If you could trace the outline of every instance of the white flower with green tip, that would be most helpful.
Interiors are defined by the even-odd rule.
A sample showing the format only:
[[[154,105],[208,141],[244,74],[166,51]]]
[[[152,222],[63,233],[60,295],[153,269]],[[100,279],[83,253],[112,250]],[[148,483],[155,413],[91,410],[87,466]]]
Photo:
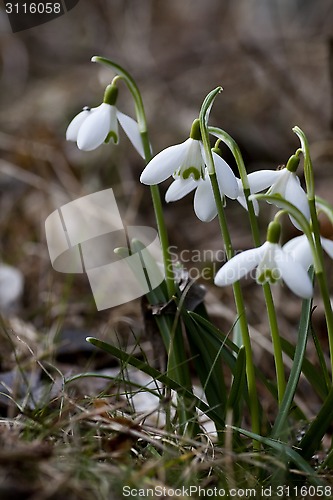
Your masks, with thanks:
[[[140,180],[143,184],[152,185],[160,183],[173,175],[174,181],[167,190],[165,198],[167,202],[177,201],[185,196],[189,193],[195,190],[194,201],[194,209],[197,216],[200,220],[207,222],[212,220],[217,214],[217,210],[213,192],[206,165],[203,147],[200,134],[199,121],[195,120],[192,126],[190,137],[182,143],[167,148],[155,156],[147,165],[141,175]],[[218,184],[221,194],[233,199],[238,198],[239,190],[236,177],[229,166],[221,157],[214,148],[212,152]]]
[[[239,193],[237,199],[237,200],[241,205],[241,206],[247,210],[248,210],[246,199],[241,179],[237,178],[237,181],[239,189]],[[259,213],[259,205],[257,200],[255,199],[252,200],[255,215],[257,216]]]
[[[112,140],[114,144],[118,144],[119,138],[118,121],[125,133],[139,154],[144,158],[144,153],[140,133],[137,122],[130,117],[120,112],[115,105],[117,99],[118,91],[116,85],[112,84],[106,88],[103,103],[99,106],[95,108],[91,108],[85,107],[70,123],[66,132],[66,140],[77,142],[78,149],[85,151],[90,151],[95,149],[105,142]]]
[[[307,237],[303,234],[292,239],[283,245],[283,250],[292,256],[293,259],[301,263],[305,269],[309,269],[310,266],[314,264],[313,254],[312,253],[310,244]],[[320,239],[322,247],[329,257],[333,259],[333,241],[327,238],[321,237]]]
[[[290,253],[284,250],[278,242],[280,237],[280,224],[277,222],[271,222],[268,229],[267,236],[267,241],[259,247],[244,251],[236,255],[220,268],[214,279],[216,286],[226,286],[234,283],[256,268],[256,280],[258,284],[263,284],[267,282],[272,284],[276,283],[282,279],[291,290],[297,295],[303,298],[310,298],[313,293],[312,283],[302,262],[297,261]]]
[[[257,171],[249,174],[248,179],[251,193],[257,193],[268,188],[267,194],[272,195],[277,195],[294,205],[305,217],[308,221],[310,218],[310,213],[307,195],[301,186],[299,178],[296,174],[296,170],[299,163],[299,158],[294,154],[289,160],[285,168],[276,171],[266,170]],[[294,225],[299,229],[301,229],[293,217],[290,217]]]

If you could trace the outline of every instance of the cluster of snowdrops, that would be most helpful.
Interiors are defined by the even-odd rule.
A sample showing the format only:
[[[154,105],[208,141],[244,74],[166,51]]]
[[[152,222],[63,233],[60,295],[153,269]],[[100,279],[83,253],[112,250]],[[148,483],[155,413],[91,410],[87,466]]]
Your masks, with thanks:
[[[322,211],[333,225],[333,210],[329,203],[315,194],[314,172],[307,137],[297,125],[292,129],[301,143],[282,168],[247,173],[241,152],[235,140],[223,129],[210,125],[210,113],[223,88],[217,86],[204,98],[198,114],[190,128],[189,137],[178,144],[170,146],[154,156],[148,133],[148,128],[142,96],[133,77],[118,64],[103,57],[95,56],[92,61],[107,66],[115,75],[105,90],[103,102],[95,108],[85,107],[70,123],[67,130],[67,140],[76,142],[81,151],[91,151],[106,143],[118,143],[120,126],[144,162],[140,181],[149,187],[161,245],[165,278],[161,284],[147,294],[167,354],[167,366],[164,374],[99,339],[87,338],[94,345],[137,367],[162,381],[170,391],[177,391],[177,408],[176,433],[199,436],[198,409],[214,422],[219,443],[224,443],[231,411],[233,431],[252,439],[253,447],[258,450],[262,444],[284,454],[317,484],[315,473],[307,461],[318,448],[331,422],[330,414],[333,402],[333,315],[329,286],[324,264],[324,251],[333,259],[333,241],[321,236],[318,216]],[[232,286],[236,312],[231,334],[222,332],[212,323],[202,302],[193,309],[186,307],[186,295],[193,284],[191,280],[181,288],[170,250],[169,237],[164,215],[166,208],[161,199],[159,184],[173,178],[165,196],[166,202],[175,202],[194,191],[194,213],[205,224],[217,217],[226,260],[214,278],[216,286]],[[254,362],[251,334],[240,279],[253,270],[262,289],[270,331],[276,376],[269,381]],[[282,281],[303,300],[296,346],[291,345],[281,334],[271,286]],[[295,452],[289,418],[305,418],[295,402],[299,377],[303,371],[310,385],[322,401],[322,407],[297,446],[300,453]],[[304,363],[311,322],[314,282],[320,294],[325,316],[329,349],[329,357],[324,353],[319,341],[315,341],[319,364]],[[244,207],[244,217],[248,217],[254,248],[238,253],[234,250],[225,208],[226,203],[238,203]],[[265,387],[277,403],[278,412],[273,425],[258,398],[257,382],[265,380]],[[135,120],[118,110],[119,83],[124,84],[133,99]],[[268,226],[266,239],[263,243],[258,220],[260,207],[264,202],[276,207],[275,214]],[[280,242],[282,217],[288,217],[301,234],[281,246]],[[191,359],[204,392],[204,399],[198,399],[194,394]],[[233,155],[238,171],[238,177],[222,157],[221,145],[226,146]],[[249,411],[251,432],[243,425],[244,405]],[[287,379],[283,353],[292,359],[292,367]],[[163,314],[162,304],[174,303],[174,314]],[[303,165],[304,181],[303,187],[297,173]],[[224,377],[227,368],[232,377]],[[166,428],[172,428],[174,424],[170,421]],[[242,441],[234,441],[242,447]],[[184,336],[189,340],[186,346]]]
[[[246,182],[250,195],[246,197],[242,180],[235,175],[230,167],[222,157],[219,147],[221,140],[219,129],[213,127],[210,134],[217,141],[209,152],[205,151],[199,119],[194,119],[189,136],[184,142],[166,148],[151,159],[143,170],[140,179],[143,184],[156,185],[173,176],[173,181],[166,192],[165,198],[166,202],[174,202],[194,191],[194,210],[197,217],[204,222],[209,222],[217,216],[218,210],[209,173],[215,173],[222,203],[225,204],[225,199],[237,200],[246,210],[252,202],[255,215],[259,213],[259,202],[251,195],[267,190],[266,195],[270,196],[269,201],[282,208],[276,215],[268,229],[266,242],[255,248],[239,253],[233,257],[220,269],[215,277],[215,284],[219,286],[229,285],[240,279],[256,267],[256,280],[260,285],[266,282],[275,283],[282,279],[295,294],[303,298],[310,298],[313,293],[313,287],[307,271],[316,261],[315,237],[312,231],[310,210],[307,194],[302,187],[297,172],[302,152],[301,147],[291,157],[284,168],[277,170],[262,170],[250,173],[247,177]],[[144,148],[139,123],[117,109],[118,88],[116,76],[112,83],[106,88],[103,101],[98,107],[92,108],[86,107],[73,119],[68,127],[66,135],[67,140],[76,142],[79,149],[85,151],[93,150],[111,140],[116,145],[119,140],[119,124],[141,157],[145,159]],[[294,224],[301,232],[306,222],[308,231],[280,246],[280,224],[279,219],[286,211]],[[333,241],[320,236],[321,247],[333,258]],[[325,212],[331,217],[330,209],[325,202],[316,200],[316,208]]]

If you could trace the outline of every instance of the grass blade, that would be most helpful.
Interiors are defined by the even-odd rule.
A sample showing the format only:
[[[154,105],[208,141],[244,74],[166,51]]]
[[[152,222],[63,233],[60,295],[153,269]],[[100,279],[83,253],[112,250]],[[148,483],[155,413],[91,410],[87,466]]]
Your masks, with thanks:
[[[242,403],[247,390],[246,387],[246,356],[245,349],[243,346],[239,351],[236,362],[234,372],[234,378],[231,387],[228,400],[227,405],[228,410],[232,410],[233,414],[233,421],[237,426],[241,419],[242,412],[241,411]]]
[[[300,322],[298,332],[298,338],[295,350],[293,363],[284,395],[271,435],[272,438],[280,437],[285,430],[290,408],[292,404],[302,369],[310,326],[312,306],[312,299],[303,300]],[[311,278],[313,278],[313,268],[311,271]]]
[[[312,422],[306,433],[298,446],[302,449],[301,454],[305,459],[310,459],[313,455],[320,447],[320,443],[327,430],[331,424],[333,419],[333,387],[329,393],[320,410],[316,418]]]
[[[219,423],[222,428],[224,424],[215,408],[211,408],[203,401],[194,395],[176,381],[169,377],[165,374],[160,372],[145,362],[117,348],[117,347],[93,337],[87,337],[86,341],[99,348],[120,360],[123,363],[127,363],[149,375],[157,381],[161,381],[165,386],[188,398],[194,402],[195,406],[199,409],[206,415]]]
[[[323,487],[326,483],[317,475],[315,471],[302,456],[293,449],[285,444],[271,438],[267,438],[256,434],[250,431],[245,430],[235,426],[231,426],[232,429],[236,431],[273,449],[281,454],[286,455],[291,462],[301,471],[305,473],[309,482],[314,485]]]

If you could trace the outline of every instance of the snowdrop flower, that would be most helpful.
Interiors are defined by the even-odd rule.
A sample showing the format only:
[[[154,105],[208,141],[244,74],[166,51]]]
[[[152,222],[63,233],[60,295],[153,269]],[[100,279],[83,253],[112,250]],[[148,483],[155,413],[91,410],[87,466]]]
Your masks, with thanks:
[[[239,193],[237,199],[237,200],[242,206],[244,208],[247,210],[248,210],[247,204],[245,196],[241,179],[237,178],[237,181],[239,189]],[[255,199],[252,200],[255,215],[257,216],[259,213],[259,205],[257,200]],[[252,191],[251,194],[253,194]]]
[[[280,196],[294,205],[301,211],[308,221],[310,218],[310,213],[307,196],[300,184],[299,179],[295,173],[299,163],[299,157],[296,155],[292,155],[285,168],[276,171],[266,170],[257,171],[249,174],[248,177],[251,193],[257,193],[268,188],[269,188],[267,194]],[[301,229],[294,218],[290,217],[294,225],[299,229]]]
[[[303,234],[294,238],[290,240],[283,246],[283,250],[289,254],[294,260],[300,262],[307,271],[310,266],[314,264],[313,256],[309,242],[307,237]],[[333,259],[333,241],[327,238],[321,237],[321,244],[326,253]]]
[[[226,263],[218,272],[215,278],[215,284],[218,286],[227,286],[239,280],[249,272],[256,268],[256,280],[258,284],[263,284],[267,282],[273,284],[282,279],[291,290],[297,295],[303,298],[311,298],[313,291],[312,283],[302,263],[298,261],[280,246],[278,242],[280,237],[281,225],[275,221],[270,223],[267,234],[267,240],[264,244],[257,248],[247,250],[235,256]]]
[[[143,148],[140,133],[137,122],[128,116],[120,112],[115,105],[118,93],[117,85],[109,84],[105,91],[103,103],[99,106],[95,108],[91,108],[86,107],[72,120],[67,129],[66,136],[67,140],[76,142],[79,150],[90,151],[95,149],[105,142],[109,142],[112,139],[115,145],[119,143],[118,121],[128,137],[140,155],[144,158]]]
[[[164,181],[172,175],[175,179],[168,189],[165,198],[167,202],[177,201],[195,189],[194,202],[194,209],[196,214],[199,219],[206,222],[210,221],[217,215],[217,211],[212,188],[204,157],[203,147],[200,133],[199,120],[195,120],[192,126],[190,137],[182,143],[170,147],[157,154],[148,164],[142,173],[140,179],[142,183],[149,185],[157,184]],[[236,178],[230,167],[221,157],[214,148],[212,152],[216,173],[218,183],[221,194],[233,199],[238,198],[239,190]]]

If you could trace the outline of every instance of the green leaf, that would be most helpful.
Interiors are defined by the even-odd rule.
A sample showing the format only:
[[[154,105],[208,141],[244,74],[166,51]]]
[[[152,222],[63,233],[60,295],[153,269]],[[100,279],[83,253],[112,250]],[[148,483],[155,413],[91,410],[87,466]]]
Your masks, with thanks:
[[[192,319],[190,315],[185,312],[182,315],[186,328],[187,335],[196,370],[210,407],[214,407],[224,421],[227,398],[226,388],[222,364],[222,352],[225,347],[223,342],[212,342],[205,330]]]
[[[233,414],[233,421],[237,426],[241,419],[242,414],[241,409],[243,400],[245,395],[247,391],[246,384],[246,355],[245,348],[241,347],[238,353],[233,375],[233,380],[227,404],[227,408],[232,410]]]
[[[310,241],[309,241],[311,245],[312,241],[311,231],[309,223],[301,211],[294,205],[279,195],[261,194],[254,194],[250,196],[250,199],[254,199],[266,201],[275,205],[287,211],[297,222]]]
[[[324,401],[328,393],[327,386],[324,378],[318,375],[318,367],[313,365],[308,359],[304,357],[302,365],[302,372],[318,395]],[[295,355],[295,348],[290,342],[285,339],[281,337],[281,344],[283,352],[287,354],[290,359],[294,359]]]
[[[233,373],[236,359],[234,355],[230,351],[237,353],[239,352],[239,347],[234,344],[228,337],[229,336],[223,334],[220,330],[207,320],[192,312],[188,313],[195,319],[198,324],[203,326],[207,333],[211,335],[206,335],[206,339],[212,342],[219,342],[223,341],[228,349],[223,349],[221,353],[224,363],[225,361]],[[258,377],[275,399],[277,398],[277,391],[276,386],[266,379],[266,378],[258,368],[256,368],[256,373]]]
[[[312,306],[312,299],[303,300],[300,322],[298,332],[298,338],[294,355],[293,363],[283,399],[279,409],[279,411],[272,430],[271,437],[274,438],[280,437],[285,430],[288,417],[297,387],[299,379],[302,369],[310,326]],[[311,268],[310,275],[311,279],[313,279],[313,268]]]
[[[328,201],[323,198],[318,196],[315,196],[315,200],[318,213],[321,211],[325,213],[325,214],[328,218],[331,224],[333,225],[333,208],[331,204],[327,202]]]
[[[326,384],[326,392],[323,399],[327,396],[328,393],[331,386],[331,382],[329,373],[326,364],[325,360],[325,356],[320,342],[316,333],[312,325],[310,325],[311,332],[314,343],[316,350],[321,371],[321,373],[319,377],[317,369],[317,377],[315,378],[320,378],[321,381]]]
[[[124,377],[122,373],[116,376],[113,376],[102,373],[96,372],[86,372],[84,373],[79,373],[64,379],[64,384],[66,385],[76,381],[76,380],[80,380],[86,378],[98,378],[108,380],[119,383],[124,382]],[[135,392],[142,392],[142,390],[151,394],[161,399],[165,398],[161,391],[159,391],[156,385],[156,389],[152,389],[146,386],[142,386],[142,384],[137,383],[131,380],[126,380],[126,384],[139,390]]]
[[[286,455],[291,462],[301,471],[305,473],[310,483],[317,486],[323,486],[326,484],[316,473],[304,458],[298,453],[293,449],[287,445],[271,438],[267,438],[257,434],[250,431],[245,430],[239,427],[231,426],[231,428],[240,433],[269,447],[273,449],[282,454]]]
[[[233,343],[240,349],[243,345],[242,332],[241,333],[240,323],[237,321],[234,325],[233,329],[232,334]]]
[[[221,427],[225,426],[223,420],[221,420],[219,415],[214,408],[211,408],[199,398],[195,396],[184,387],[176,381],[152,367],[148,364],[125,352],[110,344],[93,337],[87,337],[86,341],[99,348],[120,360],[122,363],[126,363],[142,371],[157,381],[162,382],[165,386],[181,395],[185,396],[194,402],[195,406],[210,418],[219,423]]]
[[[219,343],[223,342],[228,349],[226,352],[229,354],[226,356],[225,360],[232,370],[235,362],[235,357],[231,354],[230,350],[238,354],[239,348],[229,339],[228,335],[224,334],[214,325],[207,319],[199,315],[195,312],[187,312],[194,320],[198,324],[202,326],[210,335],[212,339]]]
[[[306,433],[303,438],[299,444],[301,451],[301,455],[306,459],[310,459],[317,450],[319,449],[321,440],[327,431],[331,424],[333,419],[333,389],[332,387],[326,399],[321,407],[317,416],[312,422]]]

